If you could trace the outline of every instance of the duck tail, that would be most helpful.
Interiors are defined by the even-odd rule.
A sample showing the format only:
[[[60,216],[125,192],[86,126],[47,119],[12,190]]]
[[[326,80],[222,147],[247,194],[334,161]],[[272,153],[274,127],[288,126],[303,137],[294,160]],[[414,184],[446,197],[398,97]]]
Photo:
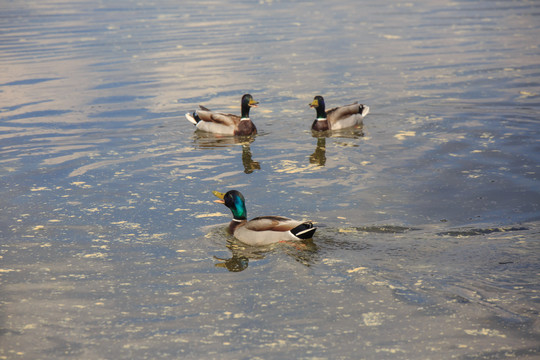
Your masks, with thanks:
[[[305,222],[290,230],[292,234],[298,238],[303,240],[312,238],[317,228],[313,226],[313,224],[309,222]]]
[[[369,106],[365,105],[361,104],[363,105],[360,105],[360,112],[362,117],[364,117],[368,114],[370,110]]]
[[[195,125],[197,125],[197,123],[201,121],[201,120],[197,114],[198,113],[194,112],[192,113],[186,113],[185,116],[188,121]]]

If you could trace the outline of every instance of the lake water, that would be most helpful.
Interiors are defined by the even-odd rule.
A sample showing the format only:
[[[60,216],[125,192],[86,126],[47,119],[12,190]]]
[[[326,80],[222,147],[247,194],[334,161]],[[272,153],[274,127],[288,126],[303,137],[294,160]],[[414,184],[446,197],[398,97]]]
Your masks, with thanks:
[[[44,1],[3,1],[0,19],[0,238],[0,358],[11,359],[450,359],[540,358],[540,136],[540,3],[535,1],[330,1],[117,1]],[[300,247],[283,244],[268,248],[251,248],[234,241],[223,229],[232,215],[210,192],[238,189],[246,196],[249,217],[274,214],[313,220],[319,228],[313,240]],[[183,116],[202,104],[212,109],[238,113],[241,95],[249,92],[261,105],[250,113],[260,133],[252,140],[199,135]],[[307,105],[320,93],[330,107],[360,101],[372,108],[362,128],[318,138],[309,131],[316,112]]]

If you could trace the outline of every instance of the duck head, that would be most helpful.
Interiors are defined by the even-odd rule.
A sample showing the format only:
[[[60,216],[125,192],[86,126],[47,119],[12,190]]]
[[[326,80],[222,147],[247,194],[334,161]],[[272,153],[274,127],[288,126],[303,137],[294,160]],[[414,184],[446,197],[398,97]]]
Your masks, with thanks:
[[[326,119],[325,104],[323,97],[319,95],[318,95],[316,96],[315,96],[313,101],[308,105],[311,107],[316,109],[318,119]]]
[[[253,98],[250,94],[244,94],[241,101],[242,118],[249,118],[249,112],[251,107],[257,107],[259,103],[260,102],[255,101]]]
[[[221,200],[216,200],[214,202],[223,204],[228,207],[231,211],[235,220],[247,220],[247,211],[245,205],[245,200],[243,196],[239,191],[235,190],[231,190],[225,193],[221,193],[213,190],[213,194]]]

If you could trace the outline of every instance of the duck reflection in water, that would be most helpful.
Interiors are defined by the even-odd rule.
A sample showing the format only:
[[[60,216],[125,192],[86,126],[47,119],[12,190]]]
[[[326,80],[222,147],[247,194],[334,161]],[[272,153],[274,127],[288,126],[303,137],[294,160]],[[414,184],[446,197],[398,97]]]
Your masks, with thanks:
[[[245,173],[249,174],[261,168],[259,162],[252,159],[252,155],[250,145],[255,139],[255,136],[233,136],[216,134],[200,131],[196,131],[193,136],[194,141],[199,148],[214,148],[229,147],[237,145],[242,145],[242,161]]]
[[[318,248],[312,240],[309,240],[297,243],[279,243],[267,246],[249,246],[233,238],[227,240],[227,248],[232,254],[231,258],[213,257],[219,262],[214,265],[219,268],[224,268],[231,272],[241,272],[247,268],[250,260],[262,260],[267,256],[277,251],[281,251],[290,256],[297,261],[306,266],[311,266],[316,262],[317,258]]]
[[[326,162],[326,138],[336,138],[355,139],[360,138],[364,136],[363,130],[361,125],[345,129],[330,131],[332,130],[322,131],[312,131],[312,137],[317,138],[317,142],[315,150],[310,156],[310,163],[315,164],[321,166],[325,166]]]
[[[250,148],[250,144],[248,143],[243,143],[242,146],[242,162],[244,167],[244,171],[247,175],[251,173],[255,170],[260,170],[261,168],[259,162],[253,160],[252,158],[252,154]]]

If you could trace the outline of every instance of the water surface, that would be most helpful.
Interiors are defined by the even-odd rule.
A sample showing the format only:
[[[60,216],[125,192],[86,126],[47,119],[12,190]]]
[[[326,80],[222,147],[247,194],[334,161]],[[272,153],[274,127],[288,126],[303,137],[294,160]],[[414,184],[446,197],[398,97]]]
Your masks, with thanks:
[[[539,289],[539,111],[540,107],[539,6],[531,1],[418,1],[386,4],[374,1],[302,2],[175,2],[166,0],[144,3],[125,0],[112,3],[76,1],[6,2],[0,17],[0,179],[2,183],[0,221],[0,357],[12,359],[67,358],[220,358],[305,359],[385,358],[536,358],[540,354]],[[301,246],[245,247],[223,231],[231,215],[210,193],[235,188],[246,196],[249,216],[277,214],[313,220],[320,227],[313,240]],[[197,134],[183,116],[201,104],[218,111],[239,112],[240,97],[248,91],[261,105],[250,113],[260,133],[250,140]],[[307,104],[320,93],[330,107],[360,101],[372,108],[362,128],[321,137],[308,130],[316,114]]]

